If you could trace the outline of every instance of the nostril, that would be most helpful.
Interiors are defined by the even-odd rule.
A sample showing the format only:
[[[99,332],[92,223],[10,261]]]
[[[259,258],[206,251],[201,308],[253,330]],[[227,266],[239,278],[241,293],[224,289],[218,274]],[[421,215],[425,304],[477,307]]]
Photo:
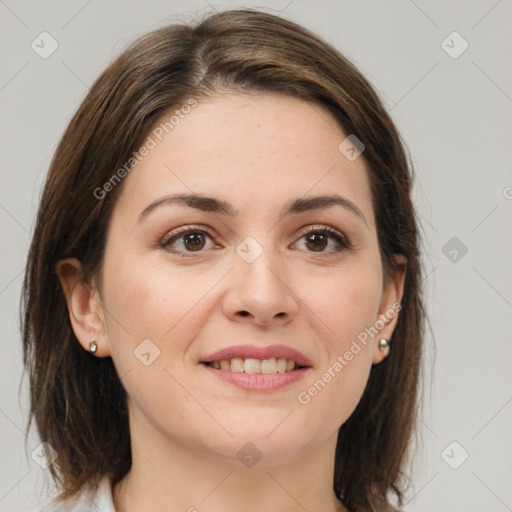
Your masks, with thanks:
[[[246,311],[242,311],[241,310],[240,315],[245,317],[249,315],[250,315],[250,313]]]

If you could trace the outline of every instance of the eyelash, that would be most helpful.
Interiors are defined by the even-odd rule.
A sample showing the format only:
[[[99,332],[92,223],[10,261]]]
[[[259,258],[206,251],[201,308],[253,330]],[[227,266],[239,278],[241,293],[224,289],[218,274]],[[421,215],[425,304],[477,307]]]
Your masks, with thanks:
[[[350,250],[352,247],[346,237],[336,230],[332,228],[324,226],[313,226],[302,232],[300,236],[299,240],[312,233],[326,235],[335,240],[338,245],[336,249],[329,251],[308,251],[308,252],[324,257],[346,250]],[[181,238],[185,235],[193,233],[198,233],[209,236],[214,241],[215,235],[203,227],[189,226],[185,226],[180,228],[164,238],[160,243],[160,247],[172,253],[178,254],[184,257],[192,257],[205,251],[204,250],[192,251],[183,251],[169,250],[168,247],[173,243]]]

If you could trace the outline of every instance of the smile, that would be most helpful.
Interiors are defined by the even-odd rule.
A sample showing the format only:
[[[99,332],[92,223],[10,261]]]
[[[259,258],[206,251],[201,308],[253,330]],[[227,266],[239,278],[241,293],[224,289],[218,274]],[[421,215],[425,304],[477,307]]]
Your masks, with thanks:
[[[214,353],[199,362],[212,375],[246,390],[261,391],[277,390],[287,386],[303,378],[304,374],[312,366],[308,358],[301,353],[291,348],[279,345],[260,347],[252,345],[231,347]]]

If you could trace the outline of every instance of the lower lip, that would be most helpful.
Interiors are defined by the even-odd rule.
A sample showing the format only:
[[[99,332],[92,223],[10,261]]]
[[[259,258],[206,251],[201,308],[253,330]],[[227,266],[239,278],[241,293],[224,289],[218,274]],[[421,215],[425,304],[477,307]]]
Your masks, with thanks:
[[[270,391],[282,389],[302,379],[310,368],[303,368],[287,372],[277,373],[268,375],[264,374],[253,374],[242,372],[233,372],[226,370],[216,369],[208,365],[200,364],[209,372],[216,377],[224,381],[232,384],[242,389],[252,391]]]

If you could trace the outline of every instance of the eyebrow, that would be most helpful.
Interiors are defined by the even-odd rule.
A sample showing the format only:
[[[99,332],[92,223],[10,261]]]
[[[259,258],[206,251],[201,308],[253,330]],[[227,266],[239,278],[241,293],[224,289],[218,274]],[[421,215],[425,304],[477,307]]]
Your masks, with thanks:
[[[174,195],[165,196],[154,201],[145,208],[138,216],[138,222],[140,222],[159,206],[171,204],[180,204],[206,212],[218,213],[235,218],[239,212],[228,202],[211,197],[195,194],[176,194]],[[363,213],[353,202],[348,199],[338,195],[321,195],[311,197],[294,199],[286,202],[281,211],[281,218],[291,214],[297,214],[308,211],[326,208],[334,206],[340,206],[353,214],[368,226],[367,221]]]

